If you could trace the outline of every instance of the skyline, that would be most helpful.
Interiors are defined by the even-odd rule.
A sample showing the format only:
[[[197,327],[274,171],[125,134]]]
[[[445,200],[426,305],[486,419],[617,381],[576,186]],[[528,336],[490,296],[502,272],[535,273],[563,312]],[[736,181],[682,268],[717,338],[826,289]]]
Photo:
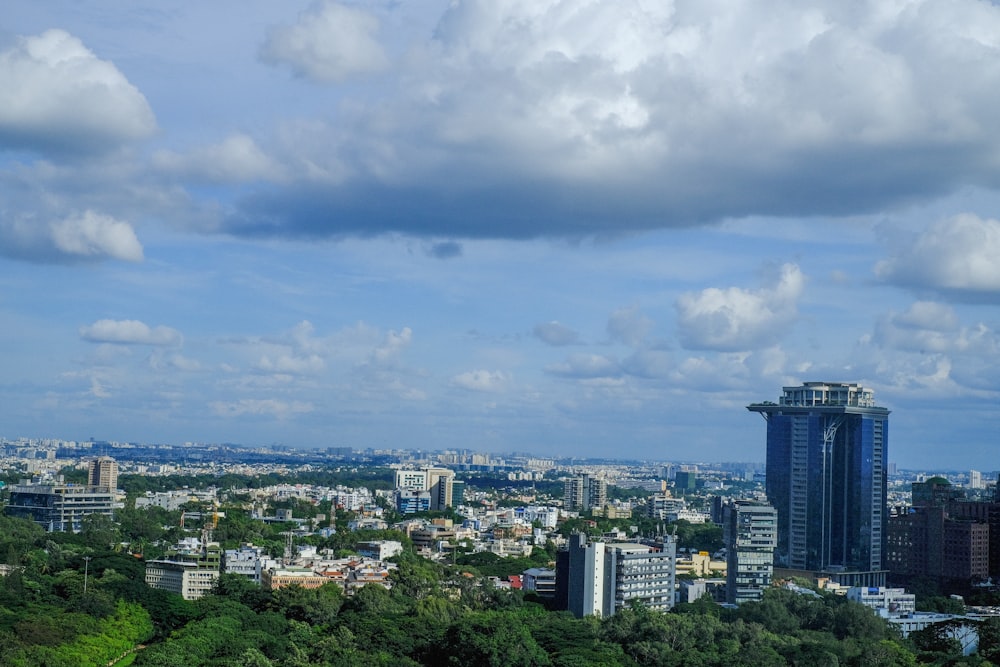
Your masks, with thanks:
[[[321,447],[459,449],[642,459],[764,460],[765,427],[746,407],[806,381],[860,382],[890,411],[889,460],[904,468],[998,468],[992,455],[1000,428],[1000,117],[1000,7],[986,1],[780,5],[761,16],[750,3],[536,2],[331,3],[32,2],[12,1],[0,37],[0,435],[179,443],[193,441]]]

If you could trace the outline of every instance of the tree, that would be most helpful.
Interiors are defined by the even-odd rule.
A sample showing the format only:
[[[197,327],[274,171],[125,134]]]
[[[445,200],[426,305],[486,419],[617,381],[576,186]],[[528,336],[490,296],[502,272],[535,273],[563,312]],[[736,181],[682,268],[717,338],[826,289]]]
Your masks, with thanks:
[[[533,667],[551,664],[546,654],[538,645],[524,624],[518,621],[514,614],[488,613],[471,614],[458,620],[449,627],[445,635],[441,653],[445,660],[442,664],[463,667],[470,665],[485,667]]]

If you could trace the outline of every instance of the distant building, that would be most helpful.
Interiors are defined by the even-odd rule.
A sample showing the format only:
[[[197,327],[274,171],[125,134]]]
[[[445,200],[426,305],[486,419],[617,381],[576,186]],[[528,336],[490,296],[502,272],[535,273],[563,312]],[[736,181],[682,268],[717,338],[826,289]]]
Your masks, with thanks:
[[[674,483],[675,489],[676,489],[682,492],[695,491],[697,487],[697,472],[679,471],[675,473]]]
[[[731,604],[761,600],[764,590],[770,586],[773,573],[774,550],[777,543],[777,511],[769,504],[750,501],[736,501],[724,507],[724,540],[727,550],[727,588],[726,601]]]
[[[567,547],[557,554],[556,583],[556,604],[579,617],[591,615],[603,617],[610,616],[636,600],[651,610],[668,611],[674,604],[675,564],[676,546],[674,540],[668,537],[658,548],[642,544],[593,542],[588,544],[586,536],[578,533],[571,536]]]
[[[414,489],[401,489],[396,492],[396,510],[402,514],[408,514],[431,511],[431,495],[429,491]]]
[[[423,509],[410,509],[414,506],[423,506],[420,500],[424,497],[419,493],[427,493],[428,510],[444,510],[458,505],[454,498],[455,472],[449,469],[428,467],[420,470],[397,470],[395,478],[397,501],[397,509],[402,513],[411,513],[417,511],[427,511]],[[459,489],[460,497],[464,491],[464,485]]]
[[[579,474],[564,481],[564,508],[571,510],[578,510],[585,511],[603,508],[607,502],[607,481],[588,474]]]
[[[4,510],[5,515],[31,520],[40,525],[48,532],[78,532],[82,530],[84,517],[93,514],[100,514],[113,519],[115,510],[122,507],[116,500],[113,487],[66,484],[32,484],[26,480],[10,487],[10,499]]]
[[[885,579],[885,551],[887,508],[888,409],[876,405],[872,391],[857,384],[808,382],[800,386],[785,387],[778,403],[768,401],[747,406],[750,411],[760,413],[767,422],[766,494],[778,514],[778,543],[775,553],[776,566],[825,573],[843,583],[859,585],[881,585]]]
[[[379,561],[384,561],[403,552],[402,544],[398,541],[386,540],[359,542],[357,545],[357,551],[363,557]]]
[[[982,478],[982,472],[975,470],[969,470],[969,482],[968,487],[971,489],[984,489],[985,485]]]
[[[847,599],[860,603],[874,610],[882,617],[912,615],[915,611],[915,595],[908,593],[902,588],[868,587],[852,587],[847,592]]]
[[[118,464],[112,457],[101,457],[90,462],[88,469],[88,484],[91,486],[108,488],[113,491],[117,489],[118,479]]]
[[[188,600],[195,600],[210,592],[220,575],[222,551],[218,543],[202,541],[199,549],[189,549],[174,552],[163,559],[147,561],[145,571],[145,582],[149,587],[169,591],[180,595]]]
[[[555,596],[556,584],[556,571],[544,568],[531,568],[522,572],[522,590],[535,592],[540,598],[551,598]]]
[[[261,573],[261,585],[264,590],[272,591],[293,585],[308,589],[318,588],[332,580],[305,567],[271,567]]]
[[[237,549],[227,550],[223,553],[222,572],[241,575],[260,585],[262,572],[268,568],[277,566],[277,561],[267,556],[265,551],[262,547],[246,544]]]

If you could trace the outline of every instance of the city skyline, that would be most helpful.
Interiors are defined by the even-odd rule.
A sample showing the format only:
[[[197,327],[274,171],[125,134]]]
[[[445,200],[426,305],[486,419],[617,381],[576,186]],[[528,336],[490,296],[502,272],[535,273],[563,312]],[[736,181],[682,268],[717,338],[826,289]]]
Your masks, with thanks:
[[[744,408],[805,381],[855,382],[872,389],[893,417],[891,461],[903,468],[994,469],[1000,406],[1000,120],[994,112],[1000,91],[1000,8],[987,2],[781,5],[763,15],[748,3],[447,3],[221,2],[202,7],[178,2],[11,2],[0,37],[0,435],[151,442],[234,442],[314,447],[516,450],[545,455],[663,460],[764,461],[761,421]]]

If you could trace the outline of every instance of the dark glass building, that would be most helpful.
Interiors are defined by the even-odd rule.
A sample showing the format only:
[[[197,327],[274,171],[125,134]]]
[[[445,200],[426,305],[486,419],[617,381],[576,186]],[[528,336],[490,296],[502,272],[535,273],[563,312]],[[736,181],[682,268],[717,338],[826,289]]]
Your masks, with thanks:
[[[826,573],[847,585],[878,585],[884,581],[885,564],[888,410],[875,405],[872,391],[856,384],[809,382],[797,387],[784,387],[779,403],[767,402],[748,405],[749,410],[761,414],[767,422],[766,493],[778,516],[778,542],[775,552],[775,566]]]

